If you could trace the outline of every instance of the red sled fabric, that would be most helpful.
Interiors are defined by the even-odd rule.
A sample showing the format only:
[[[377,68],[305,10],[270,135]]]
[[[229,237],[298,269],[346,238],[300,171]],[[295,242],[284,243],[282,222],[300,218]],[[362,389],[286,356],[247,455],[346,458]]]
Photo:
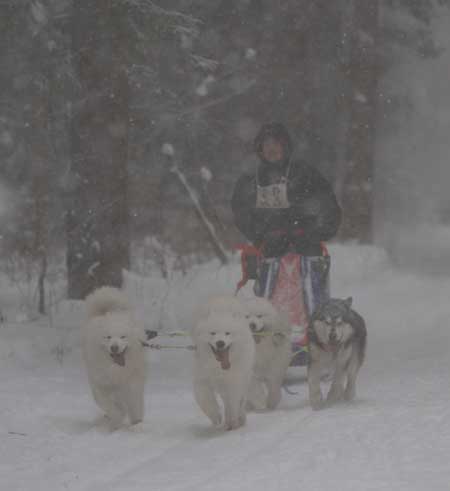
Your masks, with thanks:
[[[294,253],[290,253],[278,258],[261,258],[258,267],[258,277],[254,285],[254,291],[257,296],[268,298],[274,306],[288,315],[293,329],[292,341],[293,345],[293,351],[299,350],[308,345],[307,334],[307,328],[310,317],[318,305],[329,299],[329,279],[330,259],[329,255],[317,256],[302,256]]]
[[[298,254],[290,253],[281,258],[279,266],[277,279],[270,301],[280,312],[284,312],[288,317],[293,328],[292,342],[296,345],[303,346],[307,344],[307,339],[306,328],[309,318],[305,301],[303,287],[301,280],[301,258]]]

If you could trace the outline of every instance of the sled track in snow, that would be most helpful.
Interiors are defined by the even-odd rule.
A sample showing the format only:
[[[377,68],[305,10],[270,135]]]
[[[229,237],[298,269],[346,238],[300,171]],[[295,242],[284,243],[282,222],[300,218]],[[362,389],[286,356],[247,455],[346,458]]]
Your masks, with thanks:
[[[245,468],[248,462],[267,453],[272,453],[274,448],[295,433],[295,429],[304,425],[313,416],[313,412],[300,416],[290,413],[287,419],[282,424],[273,424],[268,432],[256,430],[249,435],[245,435],[246,427],[232,432],[226,432],[222,434],[220,430],[211,429],[207,440],[201,437],[195,443],[191,440],[184,440],[169,447],[153,457],[142,458],[139,462],[109,475],[107,479],[99,479],[87,486],[80,488],[80,491],[146,490],[155,491],[167,490],[180,491],[197,491],[203,489],[211,483],[213,488],[219,476],[231,475]],[[203,457],[196,458],[196,449],[201,456],[208,452],[210,446],[210,454],[216,454],[213,468],[204,465],[199,461]],[[256,452],[254,438],[261,441]],[[231,442],[236,436],[244,440]],[[250,414],[250,417],[258,417],[258,414]],[[145,453],[145,444],[141,449]]]

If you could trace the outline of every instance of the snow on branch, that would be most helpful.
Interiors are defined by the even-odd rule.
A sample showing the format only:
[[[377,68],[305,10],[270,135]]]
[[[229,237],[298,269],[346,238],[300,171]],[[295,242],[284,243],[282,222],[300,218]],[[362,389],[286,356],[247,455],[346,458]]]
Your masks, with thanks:
[[[161,150],[163,154],[170,157],[174,157],[175,153],[173,145],[169,143],[164,143]]]
[[[255,86],[258,80],[254,79],[243,83],[241,87],[233,92],[217,98],[208,101],[202,104],[197,104],[178,112],[175,116],[179,118],[198,111],[204,110],[212,106],[215,106],[226,102],[233,97],[238,96],[242,94]]]
[[[211,181],[213,176],[212,173],[208,167],[202,166],[200,170],[200,174],[203,181],[203,182],[208,183]]]
[[[219,62],[215,60],[198,55],[194,54],[190,54],[191,58],[194,64],[199,67],[205,70],[211,71],[215,71],[219,64]]]
[[[164,143],[161,150],[164,155],[165,155],[170,159],[171,165],[170,171],[175,174],[188,194],[202,223],[207,231],[212,244],[217,255],[222,264],[228,264],[228,259],[226,250],[217,234],[216,230],[213,224],[209,219],[201,204],[196,192],[187,180],[185,175],[179,167],[175,155],[175,149],[171,143]]]
[[[192,27],[194,27],[201,23],[201,20],[194,17],[190,15],[180,12],[172,10],[168,10],[161,7],[151,0],[116,0],[116,2],[126,4],[137,9],[144,14],[154,14],[167,17],[172,18]]]

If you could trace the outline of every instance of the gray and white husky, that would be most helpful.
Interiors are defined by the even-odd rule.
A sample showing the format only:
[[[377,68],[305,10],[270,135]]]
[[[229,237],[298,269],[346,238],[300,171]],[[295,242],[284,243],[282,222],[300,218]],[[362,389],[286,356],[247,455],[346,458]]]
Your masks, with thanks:
[[[355,387],[357,375],[365,356],[367,332],[364,320],[360,315],[351,308],[352,298],[343,299],[331,299],[318,307],[311,317],[308,329],[310,357],[308,367],[308,379],[310,403],[313,409],[320,409],[329,404],[343,400],[349,401],[355,397]],[[331,369],[332,377],[332,383],[325,402],[323,398],[320,385],[323,369]]]

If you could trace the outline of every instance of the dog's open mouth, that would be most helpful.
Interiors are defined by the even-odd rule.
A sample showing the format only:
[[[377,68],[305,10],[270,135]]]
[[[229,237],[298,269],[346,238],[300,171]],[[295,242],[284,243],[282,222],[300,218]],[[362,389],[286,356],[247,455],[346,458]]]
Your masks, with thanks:
[[[125,356],[126,348],[121,352],[115,352],[117,353],[110,352],[110,355],[115,364],[117,364],[120,366],[125,366]]]
[[[326,345],[326,350],[330,352],[337,352],[339,349],[341,345],[341,342],[338,340],[328,340],[328,342]]]
[[[260,331],[253,331],[253,338],[256,343],[259,344],[262,340],[264,336],[264,332],[262,330]]]
[[[210,345],[214,355],[216,359],[220,364],[222,369],[224,370],[228,370],[231,366],[229,357],[230,345],[226,347],[221,349],[215,348],[211,345]]]

